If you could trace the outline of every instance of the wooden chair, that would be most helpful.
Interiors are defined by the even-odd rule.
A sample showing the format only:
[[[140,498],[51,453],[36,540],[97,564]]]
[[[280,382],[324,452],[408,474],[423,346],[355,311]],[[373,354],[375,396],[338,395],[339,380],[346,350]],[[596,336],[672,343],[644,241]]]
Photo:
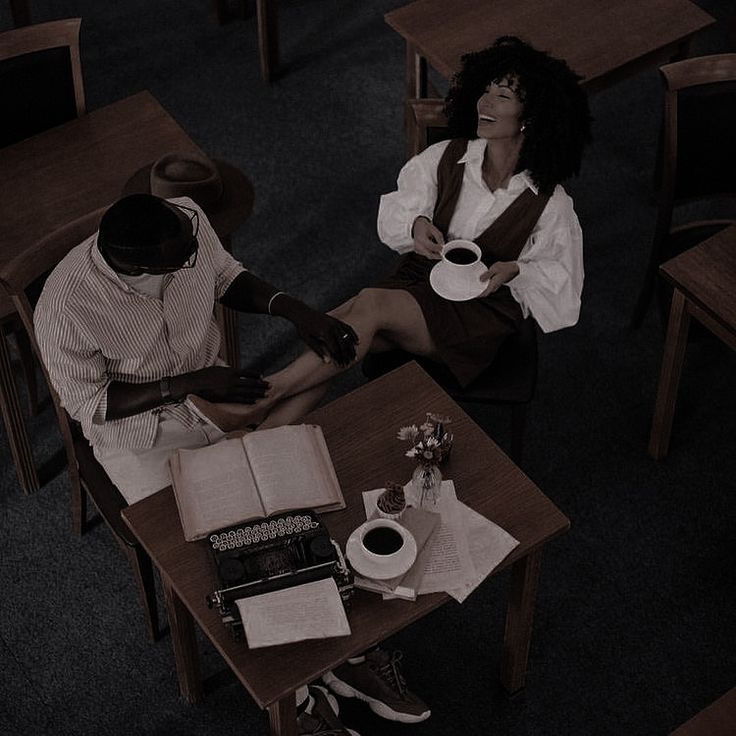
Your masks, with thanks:
[[[1,124],[0,146],[6,146],[85,114],[85,97],[80,54],[80,18],[72,18],[16,28],[0,34],[0,97],[4,102]]]
[[[681,205],[718,204],[722,198],[736,196],[736,180],[733,175],[733,163],[736,159],[736,139],[733,132],[736,128],[736,54],[731,53],[691,58],[660,67],[664,87],[663,134],[658,172],[658,214],[644,281],[636,303],[631,323],[632,327],[638,327],[643,320],[655,289],[659,264],[696,245],[733,222],[734,218],[693,220],[673,228],[673,216]],[[663,285],[660,291],[660,305],[662,318],[669,312],[668,301],[669,293]]]
[[[71,490],[71,506],[74,532],[81,535],[85,530],[87,523],[86,499],[89,494],[103,519],[128,559],[133,570],[150,637],[155,640],[159,633],[156,597],[152,564],[149,558],[125,524],[120,513],[128,504],[97,461],[78,424],[71,419],[63,408],[46,371],[35,336],[33,321],[33,310],[45,279],[58,262],[75,246],[95,232],[106,207],[72,222],[38,242],[33,248],[0,267],[0,283],[10,297],[22,321],[44,374],[56,413],[66,453]]]
[[[81,18],[74,18],[29,26],[0,33],[0,98],[5,102],[0,120],[0,146],[6,146],[84,114],[85,102],[79,46]],[[24,433],[16,431],[16,426],[22,425],[23,419],[18,401],[6,338],[12,333],[15,337],[27,385],[31,413],[36,413],[39,407],[33,354],[19,320],[7,298],[0,293],[0,405],[21,487],[26,492],[37,489],[38,482],[33,465],[31,448],[20,438]],[[29,18],[19,16],[16,21],[29,22]],[[25,4],[19,3],[18,7],[21,11]]]
[[[369,354],[363,359],[362,369],[366,378],[373,379],[411,360],[416,360],[458,403],[494,404],[509,405],[512,410],[512,423],[510,455],[517,464],[521,464],[527,407],[535,394],[538,366],[537,326],[533,319],[529,318],[522,323],[520,332],[506,340],[493,364],[477,379],[465,389],[461,387],[449,370],[436,362],[399,350]],[[443,110],[445,101],[438,99],[417,99],[408,101],[407,118],[412,120],[409,153],[414,156],[429,145],[447,138],[446,119]]]

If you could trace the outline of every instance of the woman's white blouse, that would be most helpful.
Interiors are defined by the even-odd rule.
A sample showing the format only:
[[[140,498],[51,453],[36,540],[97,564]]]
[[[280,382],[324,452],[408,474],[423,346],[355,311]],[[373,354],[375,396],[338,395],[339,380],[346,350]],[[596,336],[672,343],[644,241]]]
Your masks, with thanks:
[[[514,298],[520,305],[526,317],[530,312],[545,333],[576,324],[579,314],[584,272],[582,252],[582,232],[569,195],[558,185],[523,248],[517,261],[520,273],[507,283]],[[399,174],[397,191],[381,196],[378,217],[378,235],[382,242],[401,254],[413,250],[411,231],[414,220],[419,216],[432,218],[437,192],[437,166],[449,141],[443,141],[430,147],[406,163]],[[483,233],[510,204],[529,186],[536,194],[537,190],[526,171],[512,176],[507,188],[491,192],[482,178],[482,166],[486,145],[486,139],[476,139],[469,142],[466,153],[457,162],[466,164],[460,193],[446,239],[473,240]]]

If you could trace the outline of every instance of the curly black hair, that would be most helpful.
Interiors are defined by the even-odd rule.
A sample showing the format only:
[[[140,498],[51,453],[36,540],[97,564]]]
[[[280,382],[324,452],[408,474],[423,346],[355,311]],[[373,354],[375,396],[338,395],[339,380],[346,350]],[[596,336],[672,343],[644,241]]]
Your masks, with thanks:
[[[462,68],[455,76],[445,101],[445,110],[451,136],[469,139],[477,138],[478,118],[476,104],[489,84],[508,76],[516,79],[520,98],[523,105],[522,121],[525,125],[524,139],[516,172],[527,170],[541,192],[551,192],[558,183],[579,172],[583,148],[590,139],[591,119],[586,95],[578,83],[581,78],[571,70],[565,62],[535,49],[515,36],[504,36],[497,39],[492,46],[484,50],[467,54],[462,57]]]

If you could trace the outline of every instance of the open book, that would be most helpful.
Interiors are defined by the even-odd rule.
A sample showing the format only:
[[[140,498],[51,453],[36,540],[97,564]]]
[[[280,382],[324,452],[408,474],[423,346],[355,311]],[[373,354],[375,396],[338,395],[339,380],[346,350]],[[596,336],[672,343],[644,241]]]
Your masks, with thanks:
[[[242,437],[223,440],[213,445],[191,450],[178,450],[170,456],[169,463],[174,491],[185,538],[190,541],[202,538],[214,530],[293,509],[306,508],[328,511],[344,508],[345,504],[321,428],[314,425],[296,425],[253,432]]]

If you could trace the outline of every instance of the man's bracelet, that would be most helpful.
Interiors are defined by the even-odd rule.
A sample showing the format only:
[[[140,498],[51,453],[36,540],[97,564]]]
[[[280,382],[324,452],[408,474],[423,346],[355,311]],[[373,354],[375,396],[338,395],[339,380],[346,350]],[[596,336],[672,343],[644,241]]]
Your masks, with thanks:
[[[272,316],[272,312],[271,310],[272,304],[276,297],[280,295],[284,295],[287,293],[283,291],[277,291],[277,292],[273,294],[269,300],[267,307],[268,314]]]

